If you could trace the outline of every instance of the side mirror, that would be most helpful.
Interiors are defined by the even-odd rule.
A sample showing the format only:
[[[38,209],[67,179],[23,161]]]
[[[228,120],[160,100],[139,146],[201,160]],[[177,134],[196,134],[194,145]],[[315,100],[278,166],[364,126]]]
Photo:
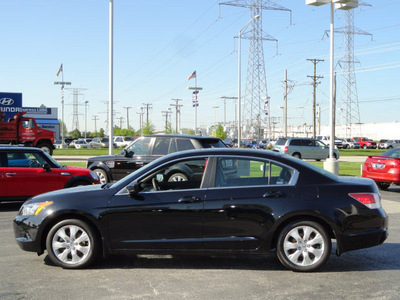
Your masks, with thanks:
[[[44,163],[42,167],[46,172],[50,172],[51,170],[50,164],[49,166],[46,162],[45,165]]]
[[[128,151],[127,149],[123,149],[122,151],[122,155],[128,158],[132,158],[134,154],[134,152],[132,151]]]
[[[139,195],[140,189],[140,185],[138,183],[134,183],[133,185],[127,187],[129,194],[130,197],[135,199],[138,200],[144,200],[144,197],[143,197]]]

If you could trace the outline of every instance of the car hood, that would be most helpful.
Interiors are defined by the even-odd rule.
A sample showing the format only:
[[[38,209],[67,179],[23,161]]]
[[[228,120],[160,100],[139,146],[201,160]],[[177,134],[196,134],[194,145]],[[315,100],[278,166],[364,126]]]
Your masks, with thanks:
[[[57,199],[69,199],[77,197],[79,195],[82,200],[82,194],[87,194],[88,199],[92,194],[98,194],[99,191],[103,190],[106,192],[110,190],[110,189],[100,184],[92,185],[81,186],[63,189],[57,190],[42,194],[33,197],[28,201],[32,202],[36,202],[53,201]],[[110,192],[113,193],[114,191]]]
[[[92,157],[88,159],[88,162],[101,161],[113,160],[116,156],[117,156],[119,155],[105,155],[101,156],[98,156]]]

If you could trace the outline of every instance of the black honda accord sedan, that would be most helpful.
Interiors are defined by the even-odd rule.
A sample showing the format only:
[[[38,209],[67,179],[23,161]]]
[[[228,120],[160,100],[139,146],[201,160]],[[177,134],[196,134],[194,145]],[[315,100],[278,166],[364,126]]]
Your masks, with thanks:
[[[281,154],[268,151],[223,148],[187,151],[175,153],[158,159],[115,183],[56,191],[36,196],[24,203],[14,221],[14,230],[17,243],[24,250],[43,254],[46,249],[51,261],[64,268],[83,268],[93,263],[98,255],[127,253],[136,254],[189,254],[222,255],[247,254],[262,255],[275,252],[284,267],[296,271],[315,271],[326,263],[331,253],[332,239],[336,240],[336,255],[349,251],[379,245],[387,238],[388,218],[381,205],[378,189],[373,180],[361,178],[338,177],[306,162]]]

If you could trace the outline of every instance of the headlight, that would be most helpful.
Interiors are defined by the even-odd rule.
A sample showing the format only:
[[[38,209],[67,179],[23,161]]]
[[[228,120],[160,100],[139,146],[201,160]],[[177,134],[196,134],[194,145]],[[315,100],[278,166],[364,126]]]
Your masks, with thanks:
[[[91,171],[90,170],[90,174],[94,180],[99,180],[99,178],[95,172]]]
[[[52,201],[48,201],[44,202],[27,204],[23,204],[20,210],[20,215],[25,216],[30,216],[37,215],[45,208],[53,203]]]

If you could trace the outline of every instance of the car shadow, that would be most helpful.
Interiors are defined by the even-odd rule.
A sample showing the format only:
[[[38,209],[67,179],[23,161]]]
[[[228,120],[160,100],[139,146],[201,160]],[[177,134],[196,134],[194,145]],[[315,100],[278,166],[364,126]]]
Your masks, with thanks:
[[[221,270],[244,270],[277,271],[289,271],[279,261],[275,255],[265,256],[239,257],[233,256],[211,256],[189,255],[112,255],[104,259],[100,259],[97,263],[88,268],[93,270],[106,269],[185,269],[202,270],[206,269]],[[349,252],[343,254],[339,258],[335,254],[335,246],[333,249],[329,261],[319,272],[327,273],[365,271],[400,270],[400,260],[394,253],[398,253],[399,244],[395,243],[386,243],[377,247]],[[51,266],[55,266],[51,261],[47,255],[44,260],[45,264]]]

